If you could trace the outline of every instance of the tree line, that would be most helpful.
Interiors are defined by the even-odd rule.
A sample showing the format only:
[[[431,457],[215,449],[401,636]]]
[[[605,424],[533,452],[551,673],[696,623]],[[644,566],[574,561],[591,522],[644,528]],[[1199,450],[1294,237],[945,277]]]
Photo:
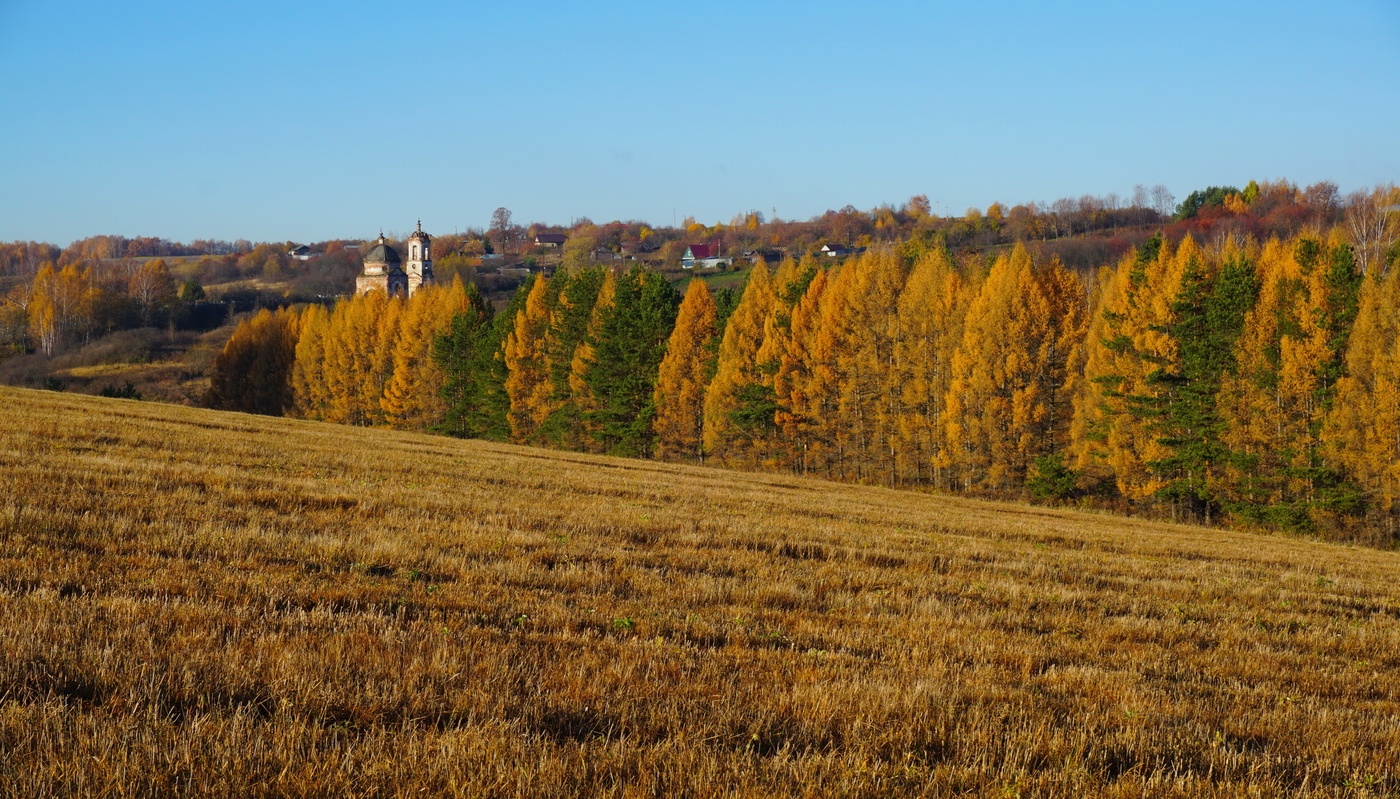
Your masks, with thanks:
[[[18,282],[0,300],[0,346],[8,353],[26,352],[32,347],[48,357],[117,330],[179,322],[183,326],[215,326],[223,320],[221,312],[208,320],[197,319],[190,306],[204,299],[203,287],[195,280],[178,281],[162,258],[143,262],[78,262],[59,267],[50,261],[43,262],[31,280]]]
[[[834,479],[1089,504],[1177,519],[1393,541],[1400,484],[1400,281],[1394,252],[1364,270],[1341,227],[1258,242],[1155,236],[1089,280],[1019,244],[986,258],[958,258],[944,245],[917,240],[871,250],[836,265],[811,257],[754,267],[742,291],[713,293],[697,279],[681,294],[655,272],[588,268],[530,280],[499,313],[461,281],[404,299],[373,292],[326,308],[261,313],[239,327],[215,366],[210,405],[364,425],[386,425],[593,452],[795,472]]]

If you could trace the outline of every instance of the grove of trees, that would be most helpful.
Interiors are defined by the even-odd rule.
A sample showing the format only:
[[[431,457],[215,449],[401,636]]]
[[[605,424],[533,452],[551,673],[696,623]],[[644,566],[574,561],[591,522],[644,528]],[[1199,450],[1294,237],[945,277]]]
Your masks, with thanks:
[[[697,279],[680,294],[656,272],[589,267],[532,278],[499,313],[461,281],[405,299],[374,293],[302,312],[264,313],[244,324],[217,367],[210,404],[357,424],[394,426],[595,452],[800,473],[842,480],[1090,504],[1174,518],[1378,541],[1395,540],[1400,484],[1400,275],[1394,243],[1364,264],[1357,254],[1367,244],[1342,224],[1264,238],[1158,233],[1091,277],[1071,271],[1059,259],[1022,244],[971,257],[958,256],[936,237],[877,247],[841,262],[811,256],[755,267],[738,297],[718,297]],[[1218,207],[1203,201],[1195,217]]]

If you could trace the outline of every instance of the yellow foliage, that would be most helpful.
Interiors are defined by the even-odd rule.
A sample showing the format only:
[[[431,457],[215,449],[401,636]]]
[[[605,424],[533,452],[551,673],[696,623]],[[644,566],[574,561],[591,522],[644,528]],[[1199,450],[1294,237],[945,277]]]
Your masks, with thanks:
[[[1350,468],[1353,474],[1385,510],[1394,511],[1400,498],[1400,272],[1393,270],[1382,278],[1373,274],[1364,282],[1358,315],[1349,340],[1346,375],[1338,382],[1336,400],[1324,427],[1323,440],[1332,458]]]
[[[1156,368],[1155,363],[1174,363],[1181,357],[1176,344],[1162,329],[1172,319],[1171,304],[1178,292],[1187,263],[1205,255],[1189,236],[1174,249],[1165,243],[1153,260],[1139,265],[1131,255],[1125,257],[1112,274],[1101,280],[1100,308],[1087,335],[1082,383],[1076,393],[1076,419],[1070,452],[1073,465],[1090,476],[1113,477],[1122,495],[1135,500],[1151,496],[1167,483],[1146,464],[1166,457],[1169,452],[1147,428],[1146,421],[1128,411],[1128,397],[1155,396],[1160,389],[1149,384],[1147,377]]]
[[[550,372],[544,349],[549,321],[549,314],[546,302],[547,279],[542,276],[535,280],[522,310],[516,317],[514,326],[505,343],[504,354],[508,375],[505,385],[510,404],[507,414],[511,429],[512,440],[522,442],[530,440],[548,413],[548,400],[552,387]]]
[[[945,400],[947,445],[941,458],[962,486],[1002,491],[1019,487],[1037,456],[1062,451],[1067,444],[1075,370],[1076,349],[1083,336],[1086,310],[1083,290],[1057,261],[1035,265],[1025,247],[1018,245],[1010,256],[999,256],[968,314],[962,340],[952,359],[953,377]]]
[[[704,451],[727,463],[737,462],[752,455],[744,445],[751,442],[752,436],[732,420],[731,415],[741,404],[740,392],[748,385],[771,385],[771,376],[765,375],[759,366],[757,356],[764,343],[767,321],[776,300],[772,278],[765,264],[758,264],[749,275],[743,296],[728,321],[719,349],[715,375],[705,391]]]
[[[656,456],[661,459],[679,458],[701,460],[703,456],[702,442],[704,397],[707,365],[715,355],[711,345],[717,335],[716,318],[717,310],[713,296],[703,281],[696,279],[690,282],[685,296],[679,308],[675,326],[667,344],[666,354],[660,364],[654,396],[657,413],[652,426],[656,436]]]
[[[952,377],[951,358],[961,335],[962,317],[966,310],[968,297],[963,290],[964,281],[943,250],[937,249],[923,254],[914,265],[898,304],[900,338],[896,343],[896,367],[889,372],[890,390],[898,394],[898,413],[893,443],[896,479],[901,482],[939,483],[937,467],[944,439],[942,417],[944,399]]]

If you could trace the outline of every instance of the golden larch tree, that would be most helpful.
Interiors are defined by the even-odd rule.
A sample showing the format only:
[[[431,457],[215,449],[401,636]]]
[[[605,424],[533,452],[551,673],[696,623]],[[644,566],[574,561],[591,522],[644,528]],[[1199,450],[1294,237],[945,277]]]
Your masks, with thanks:
[[[764,395],[766,387],[771,395],[771,379],[758,364],[757,355],[763,344],[767,321],[776,300],[772,277],[766,265],[758,264],[751,272],[741,299],[727,323],[718,352],[715,375],[706,389],[703,443],[706,454],[729,464],[747,463],[751,458],[750,446],[755,438],[764,434]]]
[[[787,343],[774,379],[775,399],[778,409],[774,418],[791,452],[789,467],[803,474],[823,468],[825,455],[824,422],[830,415],[834,402],[833,392],[825,390],[825,384],[835,377],[828,367],[820,362],[817,350],[823,300],[830,274],[828,270],[819,270],[792,310]]]
[[[896,343],[896,367],[889,371],[890,392],[897,392],[897,415],[893,441],[895,477],[898,482],[939,484],[937,465],[944,437],[942,418],[943,404],[951,379],[951,359],[960,337],[963,314],[967,307],[962,278],[942,248],[926,251],[915,261],[898,306],[900,336]]]
[[[594,363],[596,348],[606,316],[613,311],[619,281],[616,273],[608,270],[593,302],[584,333],[575,346],[571,357],[568,381],[570,401],[574,406],[569,430],[565,431],[560,442],[572,449],[584,449],[588,451],[601,451],[596,434],[600,425],[589,416],[600,406],[600,400],[589,385],[588,374]]]
[[[324,370],[326,358],[327,336],[330,325],[330,312],[322,305],[311,305],[302,312],[300,318],[300,332],[295,354],[295,362],[292,372],[293,414],[303,418],[323,420],[325,408],[331,403]]]
[[[393,344],[391,371],[380,403],[389,426],[416,429],[431,429],[445,421],[446,403],[442,396],[445,377],[432,356],[435,338],[450,327],[452,318],[467,306],[467,294],[459,276],[450,285],[423,287],[405,303],[397,337]]]
[[[1356,320],[1351,332],[1346,359],[1346,374],[1337,384],[1336,397],[1322,431],[1324,447],[1331,460],[1348,468],[1383,514],[1391,539],[1395,538],[1400,495],[1400,270],[1391,270],[1387,275],[1373,269],[1364,280]]]
[[[1009,256],[998,257],[969,312],[961,343],[953,357],[953,378],[945,401],[947,446],[944,457],[963,486],[1002,492],[1021,488],[1037,456],[1057,453],[1067,444],[1075,349],[1084,333],[1085,303],[1081,286],[1055,259],[1038,265],[1020,244]]]
[[[714,297],[703,280],[692,279],[679,308],[675,326],[668,340],[666,352],[660,364],[655,392],[656,415],[652,424],[656,437],[656,456],[662,460],[679,459],[703,462],[702,440],[704,413],[704,391],[716,356],[717,310]]]
[[[1152,400],[1162,391],[1147,379],[1157,368],[1180,361],[1179,346],[1165,331],[1172,318],[1171,304],[1179,292],[1187,264],[1205,256],[1189,236],[1174,248],[1155,238],[1135,256],[1126,256],[1111,276],[1101,282],[1100,309],[1086,339],[1083,378],[1076,395],[1070,463],[1089,476],[1112,477],[1120,494],[1133,501],[1151,496],[1166,485],[1166,480],[1148,465],[1167,457],[1170,452],[1149,429],[1149,423],[1133,409],[1143,400]]]
[[[548,280],[541,276],[535,280],[526,299],[525,306],[515,318],[513,328],[507,337],[504,348],[504,359],[507,372],[505,387],[509,402],[507,416],[510,424],[512,440],[521,443],[533,440],[535,433],[548,411],[548,402],[552,389],[548,362],[545,356],[545,348],[550,316],[546,298]]]

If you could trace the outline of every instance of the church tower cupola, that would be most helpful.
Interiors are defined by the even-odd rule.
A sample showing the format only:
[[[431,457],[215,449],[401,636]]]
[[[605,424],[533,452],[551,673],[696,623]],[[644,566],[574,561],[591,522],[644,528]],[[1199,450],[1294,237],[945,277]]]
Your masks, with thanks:
[[[356,280],[356,294],[362,294],[375,289],[383,290],[390,295],[405,293],[409,289],[404,271],[401,267],[401,256],[381,233],[375,243],[364,255],[364,270]]]
[[[415,230],[406,243],[407,251],[405,270],[407,277],[407,290],[410,297],[422,286],[434,284],[431,251],[431,236],[423,232],[420,219]]]

